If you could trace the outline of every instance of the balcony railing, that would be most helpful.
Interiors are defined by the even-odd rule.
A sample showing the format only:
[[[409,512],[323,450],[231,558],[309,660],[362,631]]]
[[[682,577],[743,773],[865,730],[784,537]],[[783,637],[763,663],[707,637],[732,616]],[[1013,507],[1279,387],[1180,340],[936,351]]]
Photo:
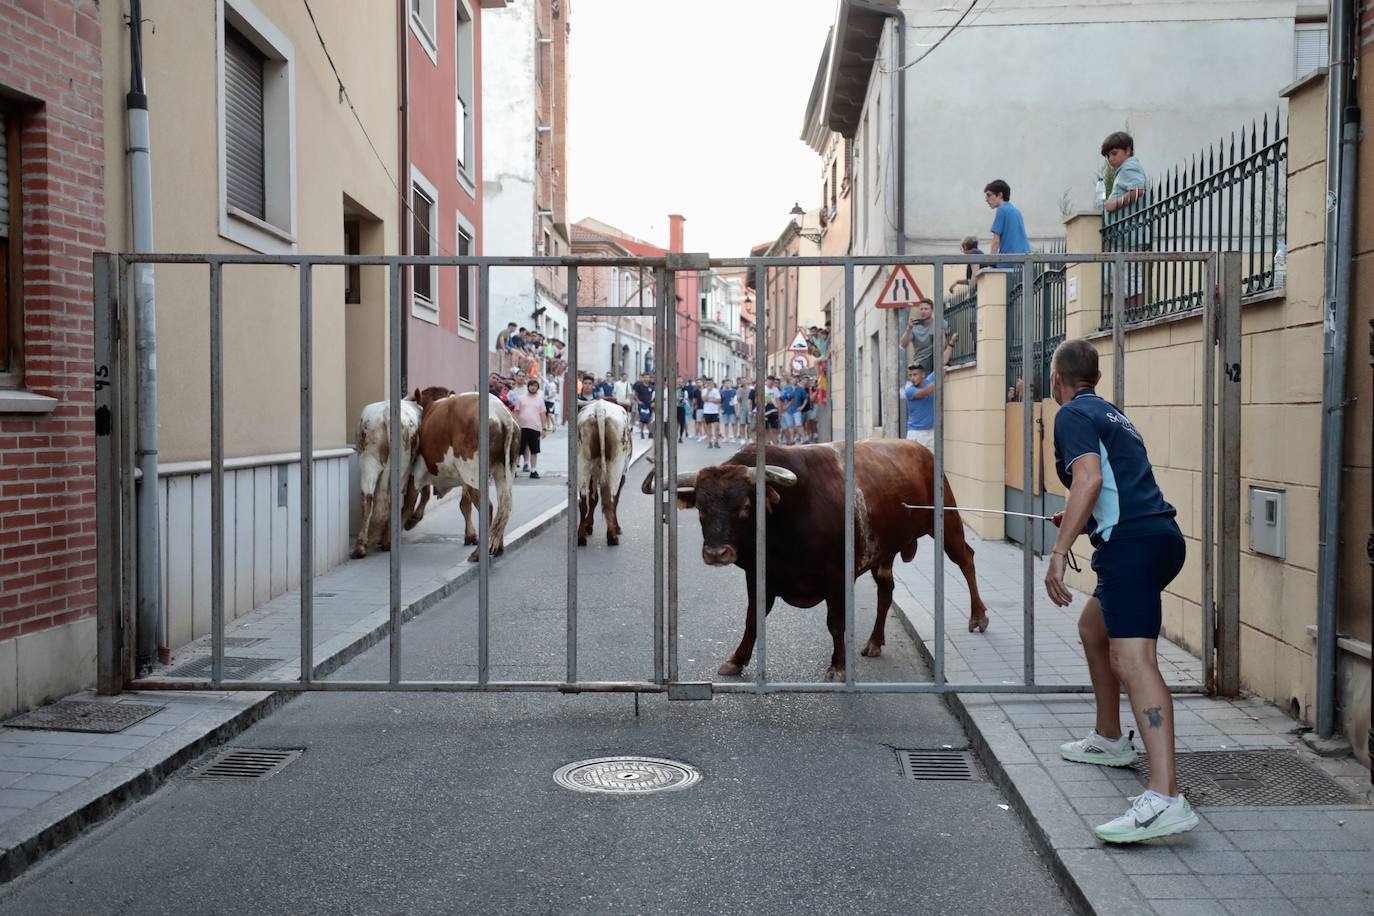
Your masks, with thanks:
[[[973,362],[976,358],[977,330],[977,288],[976,283],[966,288],[970,291],[962,298],[956,299],[945,309],[945,317],[951,331],[957,335],[949,362],[949,366],[958,366]]]

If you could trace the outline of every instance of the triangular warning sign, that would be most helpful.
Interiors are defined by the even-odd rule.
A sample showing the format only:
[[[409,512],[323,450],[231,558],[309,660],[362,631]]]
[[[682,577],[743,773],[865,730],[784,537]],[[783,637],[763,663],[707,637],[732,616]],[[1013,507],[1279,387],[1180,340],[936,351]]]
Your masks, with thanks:
[[[804,331],[798,329],[796,335],[788,348],[789,351],[794,351],[807,352],[809,349],[809,343]]]
[[[904,265],[896,265],[893,270],[876,304],[876,308],[900,308],[909,307],[925,297]]]

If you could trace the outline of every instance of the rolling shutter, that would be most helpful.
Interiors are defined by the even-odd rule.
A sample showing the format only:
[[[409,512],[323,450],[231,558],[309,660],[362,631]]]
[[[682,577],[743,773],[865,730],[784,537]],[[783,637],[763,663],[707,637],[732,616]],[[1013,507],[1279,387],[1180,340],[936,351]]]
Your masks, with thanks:
[[[0,110],[0,238],[8,238],[10,234],[9,219],[9,188],[7,134],[8,130],[7,115]]]
[[[225,25],[225,86],[226,184],[228,204],[259,219],[265,219],[264,118],[263,109],[263,55],[231,26]]]
[[[1328,26],[1324,23],[1299,23],[1295,30],[1295,79],[1303,77],[1328,63],[1328,51],[1329,37]]]

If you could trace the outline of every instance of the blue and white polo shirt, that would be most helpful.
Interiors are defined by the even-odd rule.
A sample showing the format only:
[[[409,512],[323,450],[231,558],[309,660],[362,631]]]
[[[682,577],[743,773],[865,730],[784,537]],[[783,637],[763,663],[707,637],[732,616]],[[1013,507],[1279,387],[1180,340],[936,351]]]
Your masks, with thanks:
[[[1165,532],[1177,532],[1175,508],[1165,500],[1155,480],[1142,436],[1125,415],[1091,389],[1083,389],[1059,409],[1054,422],[1055,467],[1058,477],[1065,487],[1071,487],[1073,462],[1088,454],[1098,455],[1101,461],[1103,484],[1086,529],[1095,548],[1109,540]]]

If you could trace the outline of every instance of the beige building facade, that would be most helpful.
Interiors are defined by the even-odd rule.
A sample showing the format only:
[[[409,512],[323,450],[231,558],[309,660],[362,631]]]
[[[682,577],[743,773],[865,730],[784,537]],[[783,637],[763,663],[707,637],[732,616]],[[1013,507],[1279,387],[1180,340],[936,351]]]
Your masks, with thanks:
[[[154,238],[156,251],[233,254],[395,254],[398,212],[397,5],[314,4],[319,38],[304,5],[286,0],[146,0],[143,59],[149,93]],[[237,615],[299,584],[299,270],[289,266],[226,266],[223,279],[224,417],[226,471],[226,608]],[[208,269],[202,266],[158,266],[156,270],[158,407],[165,644],[172,649],[209,631],[209,472]],[[312,378],[317,573],[346,557],[351,498],[350,458],[359,408],[386,395],[387,364],[386,269],[313,269]],[[123,95],[128,90],[129,42],[125,3],[104,3],[100,9],[105,55],[105,169],[109,251],[133,250]]]

